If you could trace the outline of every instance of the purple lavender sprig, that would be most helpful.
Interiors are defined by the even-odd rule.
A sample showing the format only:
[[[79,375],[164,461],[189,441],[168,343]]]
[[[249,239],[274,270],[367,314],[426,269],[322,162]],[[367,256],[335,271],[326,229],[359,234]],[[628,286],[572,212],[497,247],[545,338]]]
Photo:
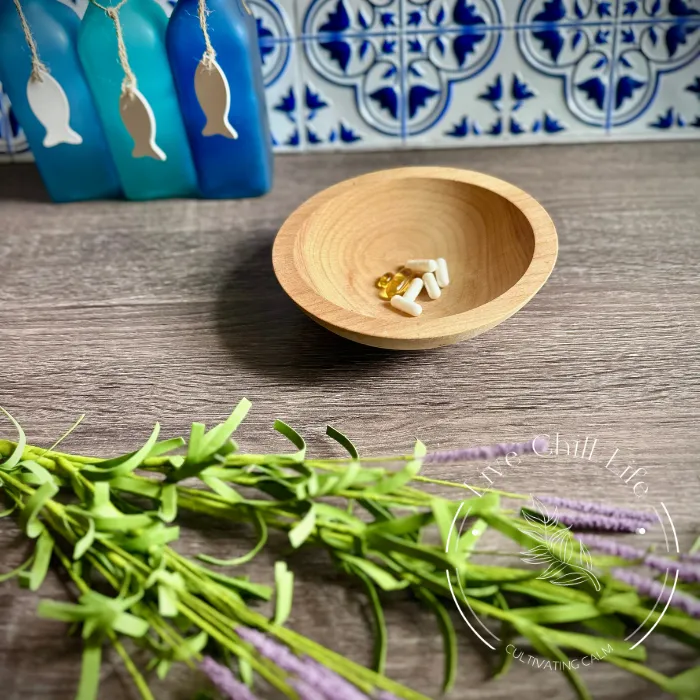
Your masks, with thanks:
[[[205,656],[200,664],[200,668],[208,677],[217,690],[230,700],[258,700],[246,685],[237,680],[229,668],[220,664],[210,657]]]
[[[677,571],[679,580],[688,583],[700,583],[700,571],[697,567],[679,562],[658,555],[650,554],[644,558],[644,564],[649,567],[661,572],[670,571]]]
[[[579,533],[575,538],[588,547],[609,555],[632,561],[642,561],[648,553],[646,551],[633,546],[621,543],[613,539],[595,535]]]
[[[626,569],[614,569],[610,572],[616,579],[633,587],[642,595],[659,601],[665,604],[670,601],[670,605],[681,610],[694,618],[700,618],[700,600],[677,589],[672,595],[672,589],[653,579],[647,578]]]
[[[549,447],[546,439],[539,437],[526,442],[512,443],[505,443],[452,450],[445,450],[428,453],[423,460],[423,464],[445,464],[469,461],[489,461],[512,453],[518,455],[534,453],[542,453]]]
[[[637,520],[641,522],[653,522],[658,519],[654,513],[631,510],[597,502],[590,502],[552,496],[538,496],[538,499],[543,503],[557,507],[580,512],[633,520]]]
[[[640,527],[640,521],[628,518],[588,514],[583,514],[557,513],[557,520],[559,524],[570,527],[574,530],[594,531],[603,532],[621,532],[632,533],[637,532]]]
[[[315,700],[319,696],[324,700],[369,700],[367,696],[342,677],[309,657],[298,657],[287,647],[261,632],[251,628],[241,626],[236,628],[237,635],[254,646],[259,652],[285,671],[296,676],[303,686],[316,692],[316,697],[310,696],[307,700]]]
[[[691,565],[682,563],[668,558],[653,554],[641,549],[607,538],[594,535],[577,534],[576,538],[585,545],[603,553],[630,561],[638,562],[650,568],[663,573],[667,571],[678,571],[679,580],[689,583],[700,583],[700,569]]]
[[[694,553],[683,553],[679,554],[679,559],[684,561],[688,561],[698,563],[700,563],[700,552],[696,552]]]

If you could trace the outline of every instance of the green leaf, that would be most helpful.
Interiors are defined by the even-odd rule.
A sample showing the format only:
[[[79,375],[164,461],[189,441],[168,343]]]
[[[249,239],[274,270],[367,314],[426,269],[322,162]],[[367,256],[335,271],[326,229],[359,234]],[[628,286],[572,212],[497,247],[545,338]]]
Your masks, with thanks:
[[[24,483],[32,485],[40,485],[47,482],[58,482],[58,477],[50,473],[49,471],[33,460],[23,460],[19,465],[23,470],[26,469],[31,474],[22,474],[21,478]]]
[[[162,520],[167,523],[173,522],[177,514],[177,486],[174,484],[164,484],[162,487],[160,496],[161,506],[159,510],[159,514]]]
[[[296,549],[300,547],[308,538],[314,530],[316,523],[316,511],[314,505],[312,505],[304,516],[295,527],[290,530],[288,535],[292,547]]]
[[[37,538],[44,529],[43,524],[38,520],[38,516],[43,507],[58,493],[59,489],[53,482],[48,482],[41,485],[27,501],[19,518],[19,527],[24,530],[28,537],[33,538]]]
[[[385,672],[388,636],[385,619],[378,594],[376,589],[369,577],[365,575],[361,569],[354,567],[350,567],[353,572],[365,586],[372,609],[375,632],[375,641],[373,655],[373,667],[376,672],[383,675]]]
[[[247,562],[251,560],[262,550],[266,543],[268,538],[268,532],[267,525],[261,514],[254,507],[251,511],[259,539],[254,548],[244,555],[226,560],[220,559],[204,554],[197,555],[198,559],[214,565],[223,566],[236,566]]]
[[[159,482],[153,481],[132,475],[123,477],[117,477],[108,482],[111,489],[135,494],[154,499],[160,499],[163,487]]]
[[[371,546],[381,552],[388,553],[393,552],[403,554],[416,560],[423,561],[431,565],[444,570],[453,568],[457,563],[450,556],[435,547],[427,545],[421,545],[395,536],[382,534],[380,535],[368,536],[368,540]]]
[[[423,512],[400,518],[393,518],[389,520],[383,520],[377,523],[373,523],[367,526],[366,531],[367,535],[370,540],[379,535],[392,535],[398,537],[419,532],[427,525],[433,521],[433,514],[430,512]]]
[[[361,466],[359,462],[353,462],[355,461],[349,463],[341,475],[339,480],[335,487],[336,492],[344,491],[354,485],[357,477],[361,471]]]
[[[409,581],[402,581],[398,579],[377,564],[368,559],[358,557],[342,552],[334,552],[340,560],[349,564],[354,568],[360,570],[383,590],[387,591],[391,591],[403,589],[409,585]]]
[[[181,436],[156,443],[148,454],[147,459],[158,457],[182,446],[185,444],[185,440]]]
[[[542,655],[555,661],[561,661],[561,669],[580,700],[592,700],[592,697],[577,672],[568,664],[569,660],[567,656],[552,642],[552,638],[548,634],[549,630],[544,630],[516,617],[513,620],[513,624],[520,633],[528,638],[537,652]]]
[[[276,420],[274,424],[274,429],[289,439],[298,449],[298,451],[290,456],[295,462],[301,462],[304,460],[306,452],[306,444],[303,438],[291,427],[282,421]]]
[[[0,519],[8,516],[12,514],[17,509],[18,505],[17,503],[14,503],[11,507],[5,510],[0,512]]]
[[[697,700],[700,696],[700,665],[675,676],[669,679],[665,686],[665,690],[673,694],[682,700]]]
[[[86,640],[83,647],[82,664],[79,685],[76,696],[76,700],[96,700],[98,692],[100,679],[101,653],[101,642],[98,640]]]
[[[443,499],[434,498],[431,503],[432,514],[439,531],[444,548],[447,553],[456,553],[458,541],[456,532],[452,539],[450,535],[455,514],[460,505]],[[448,544],[451,551],[448,552]]]
[[[478,542],[485,533],[488,528],[488,523],[479,517],[471,526],[467,527],[465,532],[459,537],[459,541],[457,547],[457,552],[464,555],[465,557],[469,557],[475,549]]]
[[[431,608],[435,615],[443,638],[444,667],[443,684],[443,692],[447,693],[452,689],[456,677],[458,652],[457,647],[457,640],[455,630],[448,612],[439,600],[426,588],[421,588],[417,587],[416,590],[420,598]]]
[[[274,571],[276,590],[274,624],[283,625],[288,618],[291,611],[293,595],[293,589],[294,575],[289,571],[285,562],[278,560],[275,564]]]
[[[10,571],[0,575],[0,584],[18,575],[31,565],[34,559],[35,554],[33,553],[27,560],[14,569]]]
[[[249,661],[243,657],[238,657],[238,665],[239,673],[241,680],[244,684],[250,688],[252,687],[254,681],[253,670],[251,665]]]
[[[73,557],[74,560],[79,560],[92,545],[95,538],[96,533],[94,520],[91,518],[87,518],[88,526],[88,530],[76,543],[74,548]]]
[[[326,435],[340,444],[349,454],[353,460],[359,460],[359,454],[356,448],[349,438],[342,433],[331,426],[329,424],[326,429]]]
[[[512,612],[522,619],[541,625],[563,624],[583,621],[596,618],[601,615],[601,611],[593,604],[581,603],[570,603],[567,605],[560,605],[542,606],[530,608],[513,608]]]
[[[26,436],[21,426],[13,417],[10,413],[0,406],[0,411],[8,418],[15,428],[18,434],[18,437],[16,445],[12,453],[0,466],[0,470],[7,471],[12,471],[17,466],[21,459],[26,445]]]
[[[32,591],[37,591],[41,586],[48,572],[49,567],[54,545],[54,541],[49,532],[45,529],[40,534],[35,547],[33,563],[30,572],[23,571],[19,574],[20,580],[20,585],[27,588]]]
[[[559,630],[551,628],[541,628],[539,632],[546,635],[552,643],[564,648],[571,648],[579,650],[586,654],[599,657],[605,653],[607,658],[612,655],[619,657],[637,661],[646,661],[646,653],[644,648],[640,646],[633,648],[627,641],[593,636]]]
[[[161,583],[158,587],[158,607],[160,615],[167,618],[172,618],[178,616],[178,598],[176,592],[170,587]]]
[[[266,601],[272,597],[272,590],[268,585],[252,583],[240,578],[232,577],[201,567],[206,572],[208,577],[235,592],[242,592],[248,595],[253,596]]]
[[[404,468],[390,476],[384,478],[378,483],[373,486],[372,490],[377,493],[383,494],[394,493],[418,474],[421,468],[423,459],[427,451],[425,445],[419,440],[417,440],[414,447],[414,459],[408,462]]]
[[[240,424],[245,418],[251,407],[252,403],[247,399],[243,397],[226,421],[213,428],[207,433],[203,437],[201,449],[205,454],[210,455],[218,452],[230,438]]]
[[[225,499],[230,503],[238,503],[243,500],[242,496],[236,491],[218,478],[209,474],[209,468],[200,473],[200,478],[206,485],[210,487],[213,492]]]
[[[187,455],[185,460],[186,464],[198,464],[203,454],[202,444],[206,429],[206,426],[200,422],[193,422],[191,426],[191,430],[188,443]]]
[[[143,461],[147,458],[155,446],[160,429],[160,424],[156,423],[150,436],[145,444],[138,451],[112,459],[99,462],[94,465],[87,465],[83,467],[82,472],[86,477],[92,481],[109,481],[116,477],[125,476],[141,465]]]

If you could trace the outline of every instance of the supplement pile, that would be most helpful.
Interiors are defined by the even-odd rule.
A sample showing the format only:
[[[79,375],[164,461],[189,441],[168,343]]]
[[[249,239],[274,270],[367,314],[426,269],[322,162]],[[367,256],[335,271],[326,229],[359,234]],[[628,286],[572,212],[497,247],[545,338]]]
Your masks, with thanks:
[[[410,260],[395,273],[388,272],[377,279],[376,285],[380,290],[379,294],[382,299],[388,300],[395,309],[414,317],[420,316],[424,308],[415,301],[424,288],[431,300],[437,299],[441,296],[442,288],[449,286],[449,277],[447,264],[444,258],[430,259]]]

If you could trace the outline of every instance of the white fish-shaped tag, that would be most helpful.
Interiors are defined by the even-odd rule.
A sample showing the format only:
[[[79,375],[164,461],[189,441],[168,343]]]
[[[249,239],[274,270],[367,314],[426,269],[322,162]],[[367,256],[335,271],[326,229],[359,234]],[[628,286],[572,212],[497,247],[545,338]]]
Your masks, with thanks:
[[[228,120],[228,115],[230,107],[230,88],[226,77],[214,58],[203,57],[196,68],[194,83],[196,96],[207,120],[202,132],[204,136],[220,135],[232,139],[238,139],[238,134]]]
[[[132,154],[133,158],[148,157],[162,161],[166,161],[166,154],[156,143],[156,127],[155,118],[151,106],[141,92],[135,86],[122,91],[119,101],[119,106],[122,120],[134,143]]]
[[[30,78],[27,85],[27,97],[29,105],[37,119],[47,131],[43,141],[43,146],[49,148],[62,143],[77,145],[82,143],[82,137],[70,127],[70,106],[66,95],[62,87],[52,75],[42,70],[40,74],[40,79]]]

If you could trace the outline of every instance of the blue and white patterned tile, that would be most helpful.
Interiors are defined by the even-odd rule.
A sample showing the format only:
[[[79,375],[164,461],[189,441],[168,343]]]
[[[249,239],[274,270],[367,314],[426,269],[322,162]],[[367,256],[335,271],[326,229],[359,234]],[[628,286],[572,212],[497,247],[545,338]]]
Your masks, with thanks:
[[[405,132],[407,141],[412,144],[421,142],[419,135],[426,134],[433,141],[435,127],[441,123],[446,114],[455,103],[465,104],[466,96],[457,86],[467,83],[476,87],[475,80],[494,63],[500,51],[502,32],[496,29],[484,29],[458,33],[407,34],[405,38],[404,60],[405,66],[405,93],[406,97]],[[481,114],[482,124],[489,111],[486,105],[486,114]]]
[[[278,41],[289,40],[297,36],[299,32],[296,25],[295,6],[294,0],[245,0],[256,20],[259,39],[263,41]]]
[[[403,26],[406,32],[454,31],[458,32],[474,29],[505,26],[507,15],[500,0],[403,0]]]
[[[263,67],[263,76],[267,109],[274,149],[280,152],[298,151],[302,143],[301,133],[303,129],[300,103],[301,97],[298,65],[299,43],[294,41],[262,43],[260,47]]]
[[[498,49],[493,58],[484,69],[466,79],[450,82],[444,72],[440,96],[435,98],[444,104],[444,108],[426,129],[413,131],[410,118],[407,139],[408,146],[457,146],[590,140],[602,139],[605,135],[605,122],[612,49],[610,40],[602,46],[596,43],[597,26],[581,26],[576,30],[582,32],[572,52],[568,36],[569,49],[562,48],[557,55],[562,63],[562,72],[544,71],[538,62],[527,61],[520,49],[528,29],[498,31]],[[551,58],[546,50],[540,60]]]
[[[619,0],[618,18],[622,21],[652,21],[667,20],[676,21],[700,16],[700,0]]]
[[[297,9],[299,25],[304,36],[308,37],[329,34],[350,34],[354,35],[368,33],[376,34],[393,33],[398,31],[401,20],[400,0],[298,0]]]
[[[700,21],[684,21],[679,23],[652,22],[621,24],[618,28],[613,76],[614,91],[610,119],[612,133],[615,138],[661,138],[665,137],[684,138],[697,138],[700,134]]]
[[[394,148],[401,145],[401,126],[403,113],[401,55],[398,35],[366,35],[357,37],[345,36],[304,40],[304,54],[301,66],[301,77],[304,87],[304,144],[310,150],[344,148]]]
[[[25,135],[14,114],[8,97],[4,92],[0,83],[0,154],[4,156],[3,161],[13,160],[11,161],[33,160]]]
[[[587,23],[604,23],[613,21],[618,13],[618,0],[523,0],[518,3],[507,3],[511,9],[512,17],[516,25],[528,25],[547,23],[565,25]]]

